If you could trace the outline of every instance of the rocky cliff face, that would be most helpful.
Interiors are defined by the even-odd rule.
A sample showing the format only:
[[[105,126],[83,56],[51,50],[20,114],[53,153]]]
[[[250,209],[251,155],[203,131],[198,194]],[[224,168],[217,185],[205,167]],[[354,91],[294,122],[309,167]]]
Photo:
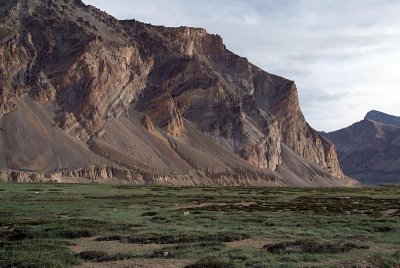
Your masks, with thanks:
[[[365,119],[346,128],[334,132],[324,133],[326,137],[336,144],[340,162],[345,174],[358,179],[365,184],[396,183],[400,183],[400,131],[399,118],[376,111],[371,111],[366,115]]]
[[[61,173],[70,177],[88,177],[97,179],[101,168],[106,166],[113,170],[122,170],[128,180],[149,183],[193,184],[254,185],[347,185],[355,182],[343,177],[333,145],[322,137],[307,124],[301,112],[294,82],[265,72],[225,48],[220,36],[208,34],[204,29],[183,27],[171,28],[150,25],[135,21],[119,21],[93,7],[85,5],[78,0],[1,0],[0,45],[1,86],[0,105],[1,147],[0,168],[16,172]],[[300,178],[306,174],[290,169],[295,158],[300,166],[313,171],[308,173],[313,182]],[[118,177],[111,171],[103,178]]]

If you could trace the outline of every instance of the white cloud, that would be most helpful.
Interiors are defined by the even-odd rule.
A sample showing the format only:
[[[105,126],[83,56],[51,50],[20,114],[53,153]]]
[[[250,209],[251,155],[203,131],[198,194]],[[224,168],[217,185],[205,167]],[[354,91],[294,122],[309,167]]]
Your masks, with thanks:
[[[220,34],[231,51],[246,57],[252,62],[267,71],[295,80],[299,90],[300,101],[306,118],[312,126],[319,130],[329,131],[344,127],[362,119],[369,110],[375,109],[400,116],[400,1],[394,0],[273,0],[219,0],[211,1],[189,0],[84,0],[85,3],[94,5],[121,19],[132,18],[157,25],[176,26],[183,25],[206,28],[209,32]]]

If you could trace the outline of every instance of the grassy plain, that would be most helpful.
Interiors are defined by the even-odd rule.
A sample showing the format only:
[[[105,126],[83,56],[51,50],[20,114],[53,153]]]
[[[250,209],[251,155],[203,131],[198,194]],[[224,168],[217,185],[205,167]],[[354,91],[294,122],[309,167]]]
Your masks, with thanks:
[[[364,267],[400,267],[400,188],[393,187],[349,189],[275,188],[212,188],[93,185],[23,184],[0,184],[0,267],[68,267],[72,266],[93,267]]]

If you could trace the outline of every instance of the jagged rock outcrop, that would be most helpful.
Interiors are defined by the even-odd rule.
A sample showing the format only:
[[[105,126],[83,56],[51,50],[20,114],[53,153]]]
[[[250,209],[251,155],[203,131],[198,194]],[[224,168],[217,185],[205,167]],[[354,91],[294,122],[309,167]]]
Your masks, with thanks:
[[[338,163],[334,147],[309,126],[302,115],[294,82],[265,72],[226,49],[220,36],[209,34],[203,29],[185,27],[171,28],[146,24],[132,20],[120,21],[78,0],[2,0],[0,10],[0,88],[0,126],[4,129],[0,133],[0,169],[27,174],[33,173],[60,174],[68,178],[83,177],[96,180],[102,172],[92,171],[104,166],[122,171],[123,176],[108,172],[101,179],[119,178],[140,183],[151,181],[155,183],[213,185],[271,185],[330,186],[352,185],[357,183],[344,177]]]
[[[143,125],[148,131],[153,132],[154,130],[154,125],[151,119],[148,115],[145,115],[143,119]]]
[[[340,163],[346,175],[356,178],[366,184],[400,183],[400,118],[376,111],[370,111],[363,120],[343,129],[328,133],[322,133],[331,141],[336,144]]]

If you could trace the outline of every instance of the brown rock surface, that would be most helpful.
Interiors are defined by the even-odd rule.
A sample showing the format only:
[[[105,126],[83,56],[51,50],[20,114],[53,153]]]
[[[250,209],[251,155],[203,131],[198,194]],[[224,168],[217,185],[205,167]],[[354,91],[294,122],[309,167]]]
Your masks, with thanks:
[[[344,178],[338,163],[334,147],[309,126],[302,115],[294,82],[265,72],[225,48],[220,36],[209,34],[203,29],[185,27],[171,28],[150,25],[132,20],[120,21],[93,7],[84,5],[80,0],[1,0],[0,15],[0,128],[0,169],[27,177],[36,174],[52,174],[56,177],[78,178],[105,181],[117,178],[133,183],[150,183],[192,185],[260,185],[337,186],[355,184],[352,180]]]
[[[400,118],[376,111],[371,111],[366,115],[365,119],[341,130],[323,134],[337,146],[340,163],[346,175],[356,178],[365,184],[400,183]]]

